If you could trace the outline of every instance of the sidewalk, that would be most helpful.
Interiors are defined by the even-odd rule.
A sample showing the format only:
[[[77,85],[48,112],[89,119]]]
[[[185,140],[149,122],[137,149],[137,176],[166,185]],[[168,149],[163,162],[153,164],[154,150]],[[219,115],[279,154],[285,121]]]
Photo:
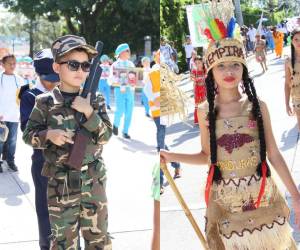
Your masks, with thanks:
[[[152,120],[145,116],[143,107],[141,107],[139,98],[136,98],[133,121],[129,132],[133,139],[129,141],[119,137],[113,136],[107,145],[104,146],[103,157],[108,171],[107,192],[109,207],[109,230],[113,238],[113,250],[149,250],[152,236],[153,201],[151,197],[152,169],[154,163],[157,159],[155,132],[155,126]],[[38,231],[34,203],[34,188],[31,175],[31,159],[32,149],[23,143],[21,133],[19,131],[16,158],[16,163],[19,168],[19,173],[14,173],[6,171],[0,175],[0,250],[14,250],[18,249],[27,250],[38,250]],[[111,122],[113,122],[113,113],[109,112]],[[81,245],[83,250],[84,246],[83,241]]]
[[[279,60],[275,60],[273,54],[268,54],[268,65],[269,69],[267,73],[262,76],[260,67],[251,56],[248,65],[252,76],[255,76],[255,85],[259,96],[267,103],[271,117],[273,130],[274,135],[278,146],[291,171],[294,178],[300,189],[300,144],[296,118],[287,116],[285,112],[284,95],[284,59]],[[165,186],[165,192],[161,198],[161,250],[197,250],[202,249],[199,241],[196,235],[169,186]],[[204,218],[206,206],[204,200],[204,192],[208,168],[183,164],[182,167],[182,178],[175,181],[177,185],[187,203],[190,208],[195,219],[203,232],[205,223]],[[167,144],[172,151],[187,153],[198,152],[201,148],[200,144],[199,129],[192,126],[193,121],[192,111],[194,107],[191,107],[191,113],[188,122],[191,126],[181,123],[176,123],[168,128]],[[290,197],[286,192],[281,182],[273,171],[273,175],[277,182],[279,187],[286,197],[290,206]],[[192,83],[188,81],[184,81],[181,85],[185,92],[192,93]],[[300,243],[300,234],[294,229],[293,235],[297,242]],[[294,228],[293,221],[294,217],[292,212],[291,221]],[[288,54],[287,47],[284,52]],[[170,168],[171,174],[174,169]]]

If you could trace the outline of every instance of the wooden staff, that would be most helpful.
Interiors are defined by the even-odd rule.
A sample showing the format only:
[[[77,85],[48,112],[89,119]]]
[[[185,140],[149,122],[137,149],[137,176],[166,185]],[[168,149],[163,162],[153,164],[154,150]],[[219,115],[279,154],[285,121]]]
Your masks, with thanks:
[[[168,169],[167,170],[167,166],[165,163],[161,162],[160,165],[160,167],[167,179],[175,195],[186,215],[192,226],[198,237],[199,238],[202,245],[205,250],[209,250],[206,240],[203,235],[191,212],[183,198],[176,185]]]

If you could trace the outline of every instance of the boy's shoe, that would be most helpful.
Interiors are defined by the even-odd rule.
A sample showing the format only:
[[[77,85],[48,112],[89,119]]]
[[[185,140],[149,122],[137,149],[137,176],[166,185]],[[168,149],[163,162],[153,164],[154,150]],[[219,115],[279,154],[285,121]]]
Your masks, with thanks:
[[[12,171],[17,172],[18,170],[18,169],[14,162],[10,163],[8,163],[8,166]]]
[[[126,133],[124,133],[123,136],[125,139],[131,139],[131,137]]]
[[[110,110],[111,110],[111,109],[110,105],[107,105],[107,109]]]
[[[3,168],[2,167],[3,161],[0,161],[0,173],[3,173]]]
[[[180,168],[176,168],[174,174],[173,179],[180,178],[181,178],[181,168],[179,167]]]
[[[117,137],[118,133],[118,128],[114,126],[113,127],[113,131],[112,131],[114,135],[116,135]]]
[[[160,194],[161,196],[164,192],[164,187],[162,185],[160,188]]]

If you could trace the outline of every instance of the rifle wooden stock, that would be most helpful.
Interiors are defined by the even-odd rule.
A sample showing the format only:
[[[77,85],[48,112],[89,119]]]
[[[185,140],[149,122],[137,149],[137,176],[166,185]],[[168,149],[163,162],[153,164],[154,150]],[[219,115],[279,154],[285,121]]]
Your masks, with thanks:
[[[83,131],[83,129],[80,129],[76,134],[75,136],[74,143],[67,162],[66,164],[71,167],[75,169],[80,171],[82,167],[82,163],[84,158],[86,146],[87,146],[88,142],[90,139]]]
[[[201,231],[191,212],[183,198],[174,181],[168,169],[166,164],[161,162],[160,165],[160,167],[169,183],[174,193],[182,208],[185,213],[186,216],[190,222],[199,239],[204,250],[209,250],[206,240]]]
[[[83,160],[85,155],[86,148],[90,138],[86,129],[81,126],[86,120],[85,115],[79,112],[75,112],[75,118],[79,123],[79,127],[76,132],[74,142],[66,164],[71,168],[79,170],[81,169]],[[102,52],[103,44],[102,42],[98,41],[95,47],[98,52],[98,54],[92,61],[90,72],[88,77],[85,83],[82,91],[81,96],[85,98],[87,97],[88,93],[91,93],[91,102],[92,104],[96,96],[96,92],[98,89],[99,80],[101,76],[102,70],[100,66],[100,57]]]

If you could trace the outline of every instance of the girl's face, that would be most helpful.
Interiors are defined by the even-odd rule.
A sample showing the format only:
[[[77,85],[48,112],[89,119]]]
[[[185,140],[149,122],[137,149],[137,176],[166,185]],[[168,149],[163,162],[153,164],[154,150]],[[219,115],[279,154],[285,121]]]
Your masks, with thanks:
[[[219,88],[230,89],[237,88],[242,79],[243,69],[242,63],[238,62],[223,62],[213,67],[213,73],[214,79]]]
[[[200,60],[196,60],[195,63],[196,67],[198,70],[202,70],[203,68],[203,62]]]
[[[300,33],[296,33],[298,34],[295,34],[292,40],[292,43],[295,49],[295,50],[299,51],[300,49]]]

